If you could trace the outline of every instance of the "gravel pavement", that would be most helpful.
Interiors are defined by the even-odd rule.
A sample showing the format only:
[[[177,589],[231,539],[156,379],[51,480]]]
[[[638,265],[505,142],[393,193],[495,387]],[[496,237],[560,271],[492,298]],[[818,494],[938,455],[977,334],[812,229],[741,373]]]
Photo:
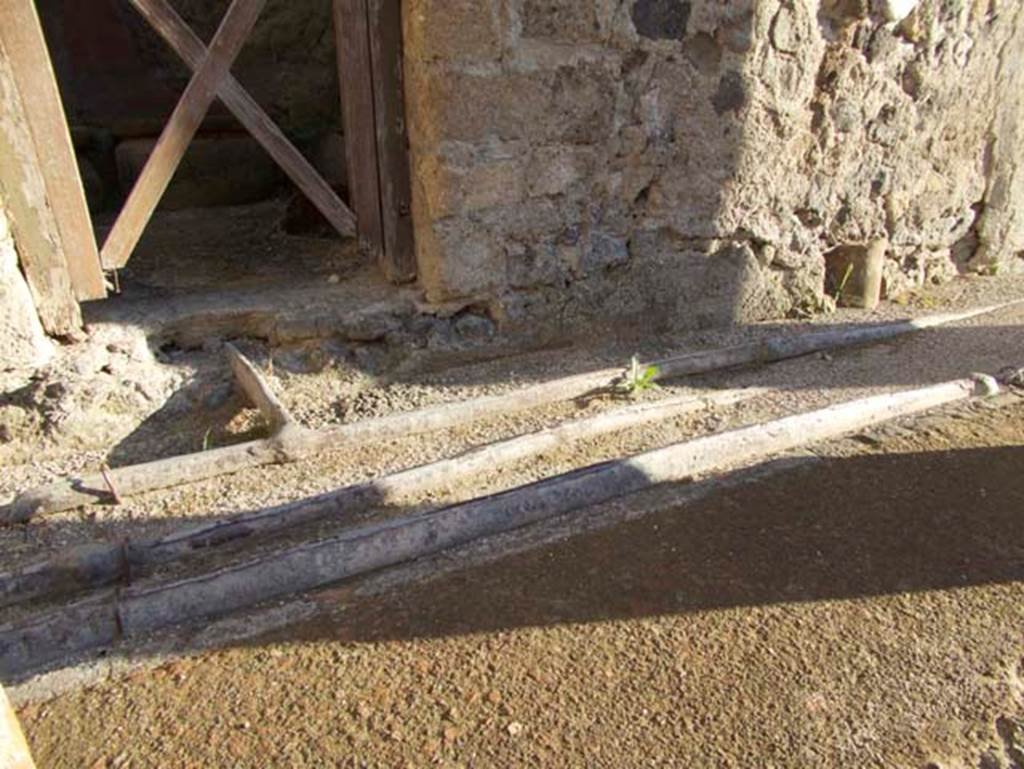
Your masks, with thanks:
[[[84,675],[57,689],[36,681],[14,691],[40,766],[889,766],[1002,769],[1024,767],[1024,526],[1024,405],[1012,398],[1000,408],[978,404],[943,411],[821,446],[754,483],[662,489],[277,607],[284,620],[242,619],[216,645],[182,658],[165,654],[188,645],[172,634],[151,646],[116,651],[130,661],[114,675]],[[773,388],[772,394],[737,407],[613,435],[452,485],[409,508],[470,498],[593,462],[842,400],[1024,363],[1024,308],[1018,308],[885,344],[673,383],[650,398],[742,384]],[[0,551],[10,563],[25,562],[67,544],[158,533],[190,521],[296,498],[555,423],[580,412],[565,403],[412,440],[343,449],[292,465],[262,469],[131,499],[126,506],[67,513],[26,529],[0,531]],[[304,375],[278,370],[274,385],[297,414],[314,427],[459,398],[615,363],[631,349],[652,357],[669,349],[713,347],[804,327],[789,323],[540,353],[354,386],[351,372],[332,367]],[[1008,277],[958,281],[872,315],[843,312],[823,322],[859,322],[958,309],[1024,297],[1024,279]],[[58,453],[7,471],[3,486],[12,492],[76,465],[82,456]],[[195,441],[203,424],[181,420],[182,446]],[[251,434],[251,415],[242,414],[239,431]]]

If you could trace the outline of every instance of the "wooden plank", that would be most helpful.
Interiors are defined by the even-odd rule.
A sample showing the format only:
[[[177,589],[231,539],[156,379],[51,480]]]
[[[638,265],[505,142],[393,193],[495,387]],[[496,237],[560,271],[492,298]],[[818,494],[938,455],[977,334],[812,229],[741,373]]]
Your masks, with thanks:
[[[213,39],[206,57],[193,76],[156,145],[102,249],[102,263],[109,269],[121,268],[126,264],[211,104],[223,80],[243,46],[267,0],[233,0]]]
[[[847,402],[724,433],[720,433],[549,477],[534,483],[429,512],[398,517],[350,529],[338,535],[263,554],[178,581],[135,584],[118,593],[117,609],[125,637],[147,634],[170,625],[225,614],[444,551],[487,536],[496,535],[653,488],[662,483],[677,483],[712,474],[719,476],[757,464],[789,450],[853,433],[894,419],[916,415],[933,408],[993,394],[985,380],[969,379]],[[17,625],[6,632],[18,636]]]
[[[487,475],[502,467],[610,433],[671,420],[698,411],[728,406],[770,392],[765,389],[715,391],[705,396],[684,395],[655,402],[636,404],[564,423],[535,432],[476,447],[462,454],[375,478],[307,499],[185,527],[158,540],[140,541],[125,540],[124,546],[133,566],[149,566],[195,555],[239,539],[275,533],[312,522],[356,516],[374,509],[400,506],[419,496],[430,496],[458,480]],[[82,564],[81,572],[85,572],[87,563],[95,564],[96,580],[85,584],[103,586],[116,570],[97,562],[97,551],[80,548],[58,557],[52,569],[54,590],[61,590],[63,575],[71,564]],[[28,588],[23,595],[38,596],[43,585],[45,568],[38,564],[20,573],[0,575],[0,603],[16,599],[15,590]],[[108,560],[117,560],[112,553]]]
[[[222,101],[336,230],[344,237],[354,237],[356,232],[355,216],[322,177],[294,146],[266,113],[229,72],[221,83],[218,94]],[[136,9],[192,70],[198,70],[207,54],[205,44],[181,18],[167,0],[130,0]]]
[[[47,202],[47,195],[35,145],[25,117],[23,101],[17,87],[4,37],[0,34],[0,204],[7,209],[19,256],[19,262],[31,292],[36,311],[44,329],[51,335],[73,337],[81,332],[82,319],[79,306],[74,295],[66,261],[58,246],[60,239],[53,213]]]
[[[35,769],[35,764],[30,753],[29,747],[22,731],[15,712],[8,699],[2,685],[0,685],[0,769]]]
[[[287,408],[279,399],[256,366],[233,345],[228,343],[226,349],[228,359],[237,383],[247,398],[260,412],[272,431],[276,432],[286,426],[295,422]]]
[[[80,300],[99,299],[107,295],[91,221],[60,94],[36,8],[33,0],[4,0],[0,5],[0,32],[22,100],[24,114],[36,148],[36,154],[59,237],[58,246],[66,262],[75,296]]]
[[[122,580],[130,571],[196,556],[236,541],[277,533],[312,522],[353,517],[384,506],[400,506],[412,498],[450,487],[456,479],[467,479],[533,457],[617,431],[673,420],[683,415],[730,405],[771,392],[760,387],[672,397],[661,401],[634,404],[469,450],[465,453],[338,489],[315,497],[182,527],[158,539],[126,539],[115,545],[103,543],[76,546],[55,554],[48,559],[0,575],[0,607],[106,586]]]
[[[333,5],[341,102],[348,172],[350,201],[357,218],[357,226],[360,246],[367,255],[378,261],[382,258],[384,240],[382,231],[372,79],[366,0],[334,0]]]
[[[401,0],[368,0],[371,57],[376,127],[382,222],[384,245],[380,263],[387,277],[397,284],[412,281],[417,275],[413,238],[411,188],[408,143],[405,125]]]

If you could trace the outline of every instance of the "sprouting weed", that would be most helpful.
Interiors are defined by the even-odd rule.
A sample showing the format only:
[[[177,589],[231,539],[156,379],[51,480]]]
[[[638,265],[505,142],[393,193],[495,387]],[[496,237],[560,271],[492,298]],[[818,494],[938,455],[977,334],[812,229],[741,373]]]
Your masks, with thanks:
[[[642,365],[637,356],[633,356],[630,365],[625,374],[621,386],[624,392],[630,396],[635,396],[640,393],[657,387],[656,379],[660,372],[658,367],[654,365]]]

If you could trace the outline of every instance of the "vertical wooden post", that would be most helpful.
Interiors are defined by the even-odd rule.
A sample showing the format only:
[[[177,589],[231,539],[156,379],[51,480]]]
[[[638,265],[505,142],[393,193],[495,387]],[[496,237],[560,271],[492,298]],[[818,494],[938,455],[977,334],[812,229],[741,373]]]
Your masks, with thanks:
[[[334,0],[333,6],[340,94],[348,173],[350,205],[356,215],[358,236],[361,248],[374,260],[384,262],[384,242],[381,218],[379,172],[377,164],[377,140],[375,130],[376,121],[374,109],[372,70],[369,42],[367,0]]]
[[[24,118],[34,143],[36,159],[46,192],[46,198],[56,226],[57,244],[65,262],[76,299],[83,300],[102,298],[106,293],[97,247],[60,94],[36,8],[33,0],[3,0],[0,4],[0,37],[21,99]]]
[[[35,769],[35,764],[31,756],[28,745],[13,709],[1,684],[0,686],[0,769]]]
[[[370,44],[374,98],[384,251],[383,268],[388,278],[397,283],[414,280],[417,272],[413,244],[413,233],[411,213],[411,186],[407,136],[405,125],[401,0],[368,0]]]

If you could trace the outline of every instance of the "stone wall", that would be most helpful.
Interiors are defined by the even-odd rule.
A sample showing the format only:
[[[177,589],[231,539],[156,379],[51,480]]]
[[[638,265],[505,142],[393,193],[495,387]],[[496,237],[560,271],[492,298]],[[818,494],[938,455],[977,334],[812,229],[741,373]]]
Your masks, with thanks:
[[[504,323],[548,321],[566,331],[593,319],[694,326],[776,317],[822,305],[826,256],[833,249],[887,237],[886,291],[892,294],[974,267],[1005,270],[1021,263],[1024,141],[1020,128],[1024,10],[1013,0],[904,0],[871,6],[862,0],[405,0],[406,73],[418,256],[422,282],[430,301],[482,306]]]

